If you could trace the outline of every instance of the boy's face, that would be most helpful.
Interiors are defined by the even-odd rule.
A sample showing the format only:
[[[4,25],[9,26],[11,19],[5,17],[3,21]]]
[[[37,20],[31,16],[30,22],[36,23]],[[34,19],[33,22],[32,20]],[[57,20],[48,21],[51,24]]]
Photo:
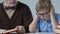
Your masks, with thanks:
[[[46,19],[49,17],[49,10],[43,9],[42,10],[41,9],[39,13],[38,11],[38,15],[40,18],[45,20]]]

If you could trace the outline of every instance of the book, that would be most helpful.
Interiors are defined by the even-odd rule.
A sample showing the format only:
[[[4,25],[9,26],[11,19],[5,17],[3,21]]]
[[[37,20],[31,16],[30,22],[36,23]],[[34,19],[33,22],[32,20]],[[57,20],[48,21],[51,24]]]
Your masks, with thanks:
[[[57,25],[57,28],[60,28],[60,25]]]
[[[7,30],[3,29],[0,29],[0,34],[3,34],[1,33]]]

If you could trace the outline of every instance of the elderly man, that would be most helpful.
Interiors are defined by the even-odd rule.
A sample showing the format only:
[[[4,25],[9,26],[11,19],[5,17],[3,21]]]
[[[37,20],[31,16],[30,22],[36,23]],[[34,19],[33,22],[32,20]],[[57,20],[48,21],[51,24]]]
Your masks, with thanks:
[[[16,32],[25,32],[26,29],[26,32],[30,32],[28,31],[28,27],[32,20],[32,15],[30,10],[28,6],[24,4],[19,2],[20,1],[12,0],[4,0],[4,2],[2,3],[0,3],[0,29],[5,29],[6,31],[2,33]]]

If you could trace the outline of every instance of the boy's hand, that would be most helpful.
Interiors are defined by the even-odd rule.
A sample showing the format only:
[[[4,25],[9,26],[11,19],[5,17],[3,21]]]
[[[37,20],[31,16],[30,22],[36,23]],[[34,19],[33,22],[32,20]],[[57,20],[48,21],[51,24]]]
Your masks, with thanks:
[[[54,14],[54,10],[55,11],[53,6],[52,5],[50,12],[50,14]]]

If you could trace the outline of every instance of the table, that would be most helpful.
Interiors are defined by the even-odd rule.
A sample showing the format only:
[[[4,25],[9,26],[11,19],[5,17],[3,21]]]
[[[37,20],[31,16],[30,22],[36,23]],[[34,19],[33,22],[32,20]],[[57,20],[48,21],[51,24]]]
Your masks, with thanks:
[[[39,32],[35,33],[25,33],[28,34],[54,34],[56,33],[48,32]]]
[[[52,32],[37,32],[35,33],[25,33],[28,34],[56,34]],[[6,30],[0,29],[0,34],[3,34],[1,33]],[[14,34],[16,34],[15,32]]]

